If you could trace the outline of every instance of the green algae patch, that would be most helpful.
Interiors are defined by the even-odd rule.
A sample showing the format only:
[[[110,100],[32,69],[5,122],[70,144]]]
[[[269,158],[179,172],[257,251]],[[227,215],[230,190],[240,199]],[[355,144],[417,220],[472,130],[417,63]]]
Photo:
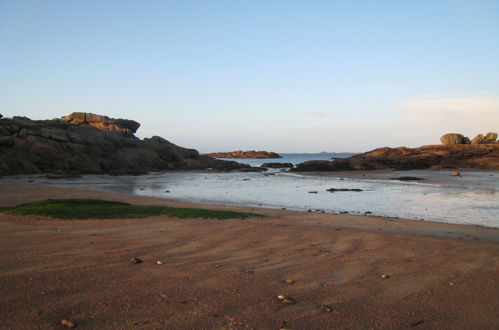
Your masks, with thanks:
[[[91,199],[50,199],[31,203],[23,204],[13,207],[0,207],[0,213],[15,215],[30,215],[41,216],[65,219],[103,219],[126,218],[143,218],[151,216],[165,215],[180,218],[199,218],[222,219],[231,219],[235,218],[242,219],[250,217],[261,217],[261,215],[250,213],[194,208],[181,208],[161,206],[135,205],[122,202]]]

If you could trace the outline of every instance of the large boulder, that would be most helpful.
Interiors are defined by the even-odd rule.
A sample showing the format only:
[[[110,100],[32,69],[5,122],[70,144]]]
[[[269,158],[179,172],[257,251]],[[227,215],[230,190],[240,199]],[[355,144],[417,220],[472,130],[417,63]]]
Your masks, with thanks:
[[[484,139],[485,138],[483,134],[478,134],[478,135],[474,137],[471,141],[471,144],[479,144],[483,143]]]
[[[495,143],[497,139],[498,135],[497,133],[493,132],[489,132],[485,135],[484,140],[484,142],[487,143]]]
[[[114,131],[119,133],[125,136],[132,136],[137,130],[140,126],[140,123],[132,120],[122,119],[118,119],[110,118],[106,116],[90,113],[78,112],[74,112],[67,116],[61,117],[61,120],[75,125],[89,125],[94,127],[100,130],[107,131]]]
[[[447,133],[440,138],[441,142],[445,145],[464,144],[464,137],[462,134],[456,133]]]

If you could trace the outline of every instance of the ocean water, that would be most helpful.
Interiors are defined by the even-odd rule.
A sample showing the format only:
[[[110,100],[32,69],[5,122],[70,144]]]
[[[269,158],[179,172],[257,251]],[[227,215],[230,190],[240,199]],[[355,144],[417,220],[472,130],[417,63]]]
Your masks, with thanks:
[[[81,178],[57,180],[48,179],[44,176],[15,176],[1,178],[0,184],[37,184],[81,188],[178,200],[223,205],[237,205],[255,207],[284,208],[296,210],[333,213],[366,214],[420,220],[428,220],[499,228],[499,172],[463,171],[463,177],[452,177],[450,171],[416,171],[388,172],[363,174],[356,172],[316,175],[293,173],[282,171],[248,173],[232,172],[224,173],[209,171],[202,172],[176,172],[156,173],[140,176],[124,176],[90,175]],[[417,176],[426,180],[410,182],[391,180],[392,177]],[[342,189],[361,189],[361,192],[328,192],[329,188]]]
[[[245,159],[223,158],[218,158],[218,159],[235,161],[257,167],[265,163],[271,163],[275,162],[280,163],[291,163],[295,165],[311,160],[331,160],[331,158],[346,158],[351,156],[356,153],[278,153],[283,158],[276,158],[254,159]]]

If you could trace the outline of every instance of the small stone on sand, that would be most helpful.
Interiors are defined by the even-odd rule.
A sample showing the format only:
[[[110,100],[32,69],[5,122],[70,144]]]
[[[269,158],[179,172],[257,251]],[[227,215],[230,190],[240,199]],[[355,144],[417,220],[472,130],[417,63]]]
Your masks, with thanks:
[[[75,327],[75,323],[67,319],[63,319],[61,322],[61,326],[62,325],[68,328],[73,328]]]
[[[328,313],[332,311],[332,309],[329,305],[323,304],[321,307],[321,308],[323,311]]]
[[[282,303],[287,304],[294,304],[296,303],[294,299],[290,298],[286,298],[282,300]]]
[[[162,261],[158,260],[156,262],[157,265],[162,265],[163,264]]]
[[[134,257],[130,259],[130,262],[134,264],[137,264],[142,263],[142,260],[138,258]]]
[[[294,280],[290,279],[285,279],[283,282],[287,284],[293,284],[296,282]]]
[[[380,278],[385,279],[389,278],[390,276],[386,274],[382,274],[381,273]]]

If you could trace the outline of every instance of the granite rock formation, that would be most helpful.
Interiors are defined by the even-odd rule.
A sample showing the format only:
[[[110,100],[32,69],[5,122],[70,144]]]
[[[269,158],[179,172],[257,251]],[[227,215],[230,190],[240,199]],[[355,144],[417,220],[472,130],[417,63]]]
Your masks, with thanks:
[[[299,164],[291,171],[303,172],[310,171],[314,172],[329,171],[358,170],[404,170],[438,168],[459,168],[482,169],[499,169],[499,144],[469,144],[424,146],[417,148],[408,148],[404,147],[394,148],[381,148],[365,153],[360,154],[347,158],[337,158],[331,161],[320,160],[314,161],[310,161]]]
[[[448,133],[443,135],[440,139],[442,144],[446,145],[465,144],[487,144],[496,143],[497,138],[498,134],[493,132],[489,132],[484,136],[483,134],[479,134],[472,139],[471,140],[467,137],[463,136],[462,134],[456,133]]]
[[[78,112],[74,112],[67,116],[61,117],[61,120],[75,125],[83,125],[92,126],[100,130],[107,131],[112,131],[117,132],[124,136],[132,136],[137,130],[140,126],[140,123],[132,120],[122,119],[118,119],[110,118],[106,116],[98,115],[91,113]]]
[[[462,134],[456,133],[448,133],[444,135],[440,138],[442,144],[446,145],[465,144],[465,138]]]
[[[21,117],[0,119],[0,175],[42,173],[142,174],[151,171],[204,169],[211,168],[221,170],[237,170],[249,166],[231,161],[224,161],[201,155],[195,150],[180,147],[160,137],[146,138],[142,140],[132,135],[140,125],[134,121],[109,119],[108,117],[89,114],[73,114],[62,120],[48,120],[36,121]]]
[[[280,155],[274,152],[260,151],[254,151],[256,150],[248,151],[243,151],[239,150],[239,151],[224,152],[220,152],[207,154],[207,156],[221,158],[242,158],[246,159],[275,158],[282,158]]]

